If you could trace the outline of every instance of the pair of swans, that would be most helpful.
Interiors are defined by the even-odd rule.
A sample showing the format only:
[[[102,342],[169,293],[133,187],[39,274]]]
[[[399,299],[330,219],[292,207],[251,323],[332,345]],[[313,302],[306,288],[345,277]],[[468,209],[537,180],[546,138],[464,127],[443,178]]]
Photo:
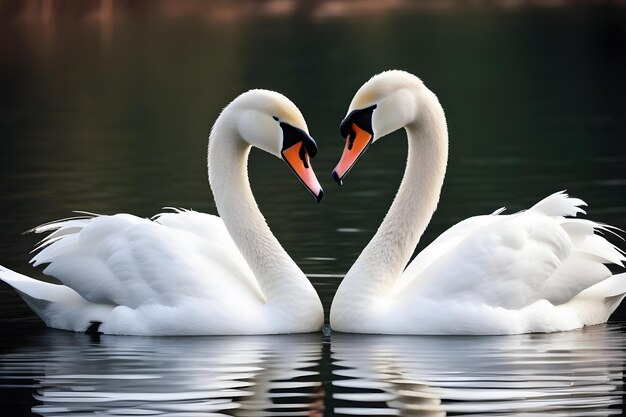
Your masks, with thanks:
[[[437,97],[415,76],[402,71],[388,71],[371,78],[356,92],[340,130],[347,143],[333,176],[339,184],[371,143],[402,127],[407,131],[409,145],[407,169],[397,194],[381,226],[340,284],[330,311],[330,327],[341,332],[412,334],[505,334],[561,331],[605,322],[626,295],[626,274],[613,275],[604,264],[623,264],[623,253],[597,233],[613,231],[612,227],[576,217],[584,202],[561,193],[552,194],[526,211],[503,216],[500,209],[490,215],[469,218],[451,227],[406,266],[436,208],[445,175],[448,152],[448,138],[445,115]],[[318,151],[301,113],[289,99],[275,92],[254,89],[239,96],[222,111],[211,131],[208,149],[209,180],[220,217],[182,209],[160,214],[150,220],[128,215],[74,217],[35,227],[35,233],[48,233],[31,262],[35,265],[47,264],[44,273],[60,280],[64,285],[50,284],[0,267],[0,279],[10,284],[49,327],[69,330],[144,335],[269,334],[319,331],[323,325],[323,308],[312,285],[270,231],[252,195],[247,175],[247,156],[254,146],[284,160],[318,202],[324,194],[309,161]]]

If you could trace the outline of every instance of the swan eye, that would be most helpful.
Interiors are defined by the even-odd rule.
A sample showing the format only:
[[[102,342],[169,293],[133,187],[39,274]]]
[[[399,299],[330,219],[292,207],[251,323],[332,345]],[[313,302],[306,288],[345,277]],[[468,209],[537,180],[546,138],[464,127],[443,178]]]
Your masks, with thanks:
[[[271,117],[276,121],[280,120],[277,118],[279,117],[274,116]]]

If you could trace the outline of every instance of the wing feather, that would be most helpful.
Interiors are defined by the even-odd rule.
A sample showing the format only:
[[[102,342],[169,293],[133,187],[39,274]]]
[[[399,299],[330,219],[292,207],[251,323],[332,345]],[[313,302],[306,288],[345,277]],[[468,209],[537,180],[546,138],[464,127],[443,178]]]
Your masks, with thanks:
[[[611,272],[604,264],[610,263],[621,265],[626,260],[622,252],[597,232],[613,229],[590,220],[567,218],[585,212],[579,207],[586,204],[582,200],[568,197],[563,191],[547,197],[528,210],[511,215],[500,215],[500,210],[489,216],[480,216],[468,219],[454,226],[443,234],[413,260],[398,282],[395,294],[416,295],[422,297],[468,299],[491,306],[512,309],[522,308],[540,300],[546,300],[556,305],[567,302],[581,292],[611,276]]]
[[[172,213],[164,213],[151,220],[125,214],[70,219],[51,223],[34,229],[35,233],[51,232],[37,247],[38,252],[30,261],[35,265],[48,264],[43,273],[55,277],[90,302],[113,304],[133,308],[153,304],[175,306],[187,297],[200,298],[208,302],[220,294],[236,294],[253,302],[265,302],[264,297],[252,272],[231,238],[219,217],[185,210],[178,210]]]

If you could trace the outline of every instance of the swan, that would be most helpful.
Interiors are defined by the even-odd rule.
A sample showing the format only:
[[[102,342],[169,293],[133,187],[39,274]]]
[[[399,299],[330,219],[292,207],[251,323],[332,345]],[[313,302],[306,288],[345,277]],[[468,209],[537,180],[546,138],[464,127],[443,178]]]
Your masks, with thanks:
[[[64,285],[43,282],[0,267],[0,279],[12,286],[32,309],[49,327],[80,332],[84,331],[124,335],[213,335],[299,333],[319,331],[323,324],[323,310],[321,302],[311,283],[272,234],[252,195],[247,172],[247,159],[252,146],[283,159],[319,203],[324,193],[308,159],[315,156],[317,147],[298,108],[286,97],[276,92],[264,90],[252,90],[239,95],[221,112],[210,133],[208,148],[208,174],[219,217],[188,210],[177,209],[146,219],[127,214],[82,216],[57,221],[34,228],[35,233],[51,232],[36,249],[38,253],[30,261],[35,265],[48,264],[43,272],[60,280]]]
[[[626,274],[613,275],[604,264],[624,265],[624,253],[598,234],[616,229],[610,226],[574,217],[583,211],[584,202],[560,192],[550,195],[525,211],[503,216],[501,208],[490,215],[471,217],[448,229],[406,266],[437,206],[445,174],[448,154],[448,136],[444,112],[435,94],[417,77],[404,71],[392,70],[374,76],[358,90],[340,127],[340,133],[347,141],[341,157],[332,175],[340,185],[348,172],[371,143],[402,127],[406,130],[409,144],[407,166],[397,194],[380,227],[341,282],[331,305],[330,324],[333,330],[342,332],[404,334],[509,334],[564,331],[605,322],[626,295]]]

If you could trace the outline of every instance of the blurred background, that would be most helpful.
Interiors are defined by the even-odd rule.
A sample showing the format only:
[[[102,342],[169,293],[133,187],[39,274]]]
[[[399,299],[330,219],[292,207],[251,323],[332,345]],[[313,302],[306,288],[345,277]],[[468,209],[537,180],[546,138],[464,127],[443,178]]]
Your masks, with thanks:
[[[321,151],[312,163],[325,190],[325,199],[318,205],[282,162],[260,151],[251,152],[250,173],[253,190],[273,232],[315,285],[328,311],[336,287],[377,228],[393,198],[404,170],[407,146],[404,132],[397,132],[369,149],[340,189],[329,176],[344,147],[337,128],[354,93],[370,76],[387,69],[404,69],[417,75],[437,94],[446,111],[450,136],[449,168],[438,209],[417,251],[459,220],[506,206],[511,212],[526,208],[551,193],[565,189],[589,202],[588,214],[593,219],[626,229],[626,1],[424,0],[113,1],[0,0],[0,264],[41,279],[43,275],[27,264],[38,236],[21,234],[30,227],[82,210],[106,214],[126,212],[149,218],[167,205],[216,213],[206,174],[206,145],[209,129],[223,107],[242,91],[259,87],[280,91],[298,104]],[[333,335],[331,344],[319,334],[265,338],[91,338],[86,335],[46,330],[11,288],[0,284],[0,405],[11,415],[111,415],[217,413],[232,415],[418,415],[469,414],[608,415],[623,412],[624,329],[620,323],[560,334],[448,339]],[[626,304],[612,318],[626,321]]]
[[[403,172],[407,145],[402,131],[370,148],[339,190],[330,175],[344,145],[337,128],[356,89],[371,76],[385,69],[404,69],[417,75],[438,95],[446,112],[450,134],[449,168],[439,207],[417,251],[457,221],[504,206],[513,211],[527,208],[550,193],[564,189],[590,203],[588,214],[595,220],[626,228],[626,1],[445,1],[372,0],[338,1],[172,1],[14,1],[0,0],[0,263],[21,272],[41,276],[26,263],[37,236],[20,234],[33,226],[82,210],[106,214],[125,212],[150,217],[168,205],[216,213],[206,176],[206,143],[210,127],[222,108],[235,96],[252,87],[282,91],[300,107],[321,150],[313,163],[326,194],[318,206],[282,162],[257,150],[251,154],[250,173],[253,190],[273,232],[319,290],[327,309],[338,283],[377,228],[393,198]],[[4,318],[32,318],[32,314],[8,286],[0,286],[0,312]],[[614,318],[626,319],[624,306]]]

